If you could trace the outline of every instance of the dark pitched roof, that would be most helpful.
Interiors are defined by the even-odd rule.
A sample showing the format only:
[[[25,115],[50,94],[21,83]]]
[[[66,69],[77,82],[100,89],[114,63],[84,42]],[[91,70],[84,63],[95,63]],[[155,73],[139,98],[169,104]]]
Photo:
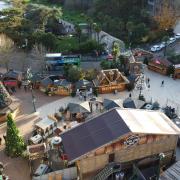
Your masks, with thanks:
[[[139,109],[143,107],[145,103],[144,101],[140,100],[133,99],[129,98],[128,98],[124,100],[123,103],[123,107],[126,108],[132,108],[137,109],[135,108]]]
[[[115,140],[121,136],[130,132],[130,130],[126,124],[116,110],[115,108],[107,113],[105,113],[88,121],[83,124],[76,127],[60,135],[62,139],[63,144],[65,152],[68,156],[68,160],[71,161],[75,161],[75,160],[91,151],[96,149],[110,142]]]
[[[53,81],[48,77],[42,80],[41,81],[41,85],[45,86],[46,88],[48,85],[52,85],[53,83]]]

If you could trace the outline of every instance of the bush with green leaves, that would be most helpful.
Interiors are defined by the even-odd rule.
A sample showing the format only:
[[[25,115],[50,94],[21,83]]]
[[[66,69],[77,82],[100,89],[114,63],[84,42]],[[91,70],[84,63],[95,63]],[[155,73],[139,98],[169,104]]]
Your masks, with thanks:
[[[26,148],[26,146],[24,142],[22,137],[19,135],[19,131],[16,126],[11,114],[8,114],[7,119],[7,128],[5,144],[5,152],[8,156],[13,157],[17,157],[22,155],[22,154]]]

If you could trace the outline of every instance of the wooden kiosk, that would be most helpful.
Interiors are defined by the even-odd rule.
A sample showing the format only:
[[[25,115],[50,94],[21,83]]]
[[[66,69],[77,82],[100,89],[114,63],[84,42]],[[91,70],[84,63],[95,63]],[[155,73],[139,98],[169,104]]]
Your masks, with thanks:
[[[96,79],[94,80],[93,81],[95,88],[97,88],[97,89],[100,94],[111,93],[117,91],[122,91],[126,89],[126,86],[129,82],[127,78],[120,73],[118,69],[110,69],[106,70],[101,70]]]

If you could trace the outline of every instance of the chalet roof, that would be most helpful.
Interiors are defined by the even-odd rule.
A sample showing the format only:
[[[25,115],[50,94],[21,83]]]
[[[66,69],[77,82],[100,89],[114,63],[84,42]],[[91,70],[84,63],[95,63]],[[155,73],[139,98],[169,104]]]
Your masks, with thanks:
[[[41,85],[46,87],[53,84],[53,81],[48,77],[42,80],[41,81]]]
[[[71,82],[70,82],[65,79],[60,79],[62,80],[57,80],[53,82],[54,85],[67,87],[71,85]]]
[[[87,101],[84,102],[80,104],[74,103],[69,103],[67,107],[68,107],[68,110],[72,113],[86,113],[90,112],[90,109],[89,102]]]
[[[171,65],[172,65],[172,63],[166,59],[159,58],[155,58],[151,60],[150,63],[153,63],[158,65],[162,65],[167,67]]]
[[[179,180],[180,176],[180,161],[177,162],[169,168],[164,172],[162,174],[159,179],[160,180]]]
[[[121,83],[125,83],[128,84],[129,82],[127,78],[121,74],[121,72],[117,69],[109,69],[107,70],[101,70],[97,77],[93,82],[95,85],[96,86],[116,85]]]
[[[76,82],[76,88],[79,89],[83,87],[91,87],[92,86],[92,82],[91,82],[87,80],[83,79]]]
[[[12,70],[9,71],[3,75],[3,78],[8,78],[15,79],[19,79],[21,75],[20,73]]]
[[[103,105],[106,110],[109,110],[116,107],[120,107],[123,108],[123,100],[119,99],[111,100],[113,99],[104,99]]]
[[[141,100],[129,98],[128,98],[124,100],[123,103],[123,107],[126,108],[131,108],[138,109],[142,108],[145,104],[145,102]]]
[[[27,149],[28,153],[32,154],[37,153],[44,153],[46,149],[46,147],[45,143],[40,143],[42,144],[31,145],[27,146]]]
[[[74,128],[67,131],[60,135],[64,148],[65,152],[68,156],[68,161],[73,162],[85,155],[99,148],[119,139],[122,136],[127,134],[131,132],[133,133],[154,134],[171,135],[175,135],[180,134],[180,130],[167,116],[160,112],[156,111],[152,111],[131,109],[123,109],[117,108],[111,110],[92,119]]]

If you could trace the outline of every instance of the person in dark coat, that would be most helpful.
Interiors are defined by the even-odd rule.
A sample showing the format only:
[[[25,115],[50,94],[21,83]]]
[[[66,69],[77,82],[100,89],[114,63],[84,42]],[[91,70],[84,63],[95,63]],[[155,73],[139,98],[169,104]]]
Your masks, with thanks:
[[[165,86],[164,85],[164,79],[161,83],[161,87]]]

